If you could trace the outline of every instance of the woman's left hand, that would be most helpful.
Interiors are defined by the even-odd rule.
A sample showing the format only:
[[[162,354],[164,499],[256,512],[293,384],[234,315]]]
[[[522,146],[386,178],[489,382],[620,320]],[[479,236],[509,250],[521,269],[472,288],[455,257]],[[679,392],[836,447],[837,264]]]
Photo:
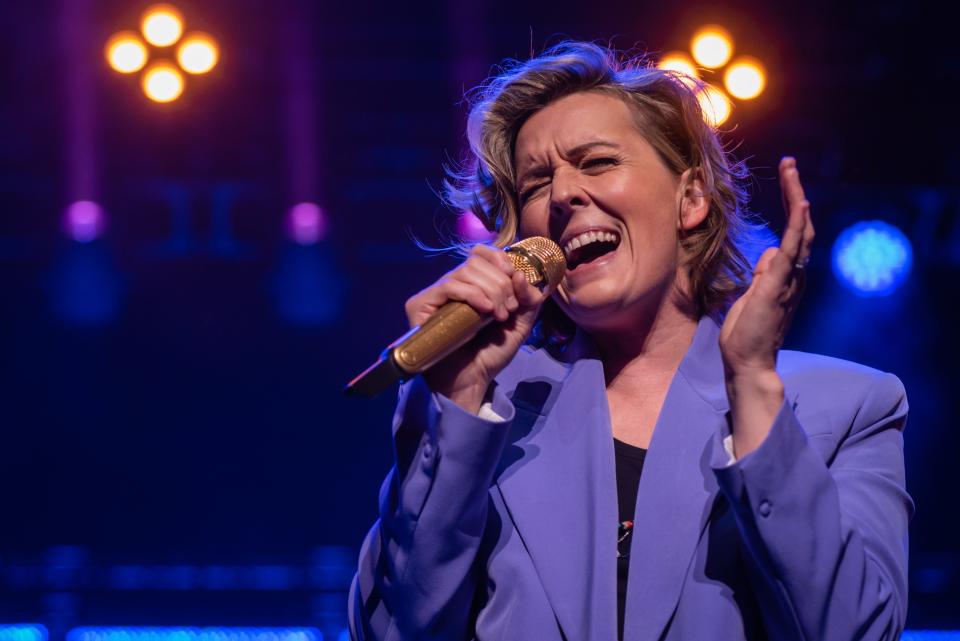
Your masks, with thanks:
[[[814,235],[809,203],[806,199],[800,181],[795,159],[786,157],[781,160],[779,170],[782,193],[787,222],[780,246],[767,249],[758,261],[751,284],[747,290],[732,306],[722,327],[719,339],[734,427],[735,453],[739,457],[754,449],[762,442],[783,399],[783,386],[776,372],[776,359],[804,289],[806,264],[809,258]]]

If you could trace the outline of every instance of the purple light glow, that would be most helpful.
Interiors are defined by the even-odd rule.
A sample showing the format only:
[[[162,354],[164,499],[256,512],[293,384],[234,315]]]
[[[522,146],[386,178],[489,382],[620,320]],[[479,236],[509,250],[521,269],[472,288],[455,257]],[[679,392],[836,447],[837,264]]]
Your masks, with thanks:
[[[106,225],[106,219],[103,210],[97,203],[87,200],[82,200],[71,203],[67,208],[64,215],[64,229],[68,236],[77,242],[86,243],[93,241],[103,235]]]
[[[462,239],[484,243],[497,237],[496,233],[487,230],[472,211],[462,211],[457,222],[457,231]]]
[[[313,245],[327,237],[328,225],[326,214],[318,205],[308,202],[302,202],[292,207],[288,215],[287,226],[289,237],[296,243],[302,245]]]
[[[481,242],[489,241],[495,238],[496,234],[487,230],[479,219],[471,211],[462,211],[457,223],[457,230],[459,234],[463,239],[472,241]]]

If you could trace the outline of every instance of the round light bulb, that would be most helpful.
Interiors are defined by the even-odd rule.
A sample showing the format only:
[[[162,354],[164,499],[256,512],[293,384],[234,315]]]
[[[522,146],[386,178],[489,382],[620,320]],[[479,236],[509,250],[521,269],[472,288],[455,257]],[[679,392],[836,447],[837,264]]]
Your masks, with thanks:
[[[177,60],[181,67],[190,74],[203,74],[208,72],[217,64],[219,57],[219,51],[215,40],[206,33],[192,33],[184,38],[177,51]]]
[[[757,60],[752,58],[742,57],[733,62],[727,68],[724,75],[724,83],[728,92],[736,98],[746,100],[756,98],[764,90],[766,82],[766,74],[762,65]]]
[[[691,52],[695,60],[701,65],[711,69],[720,67],[727,63],[733,54],[733,41],[729,34],[724,28],[714,25],[708,25],[698,30],[691,41]]]
[[[141,24],[141,30],[147,42],[158,47],[165,47],[174,44],[181,36],[183,32],[183,20],[179,11],[170,5],[154,5],[145,12]]]
[[[716,127],[724,123],[729,117],[731,112],[732,106],[729,99],[722,90],[707,84],[698,94],[698,98],[703,115],[705,121],[712,126]]]
[[[686,54],[682,52],[670,52],[661,57],[657,64],[657,68],[677,73],[681,81],[691,87],[695,87],[699,78],[699,73],[693,60]]]
[[[105,48],[105,53],[108,63],[115,71],[126,74],[138,71],[145,66],[148,56],[147,48],[134,32],[124,31],[116,34],[110,38]]]
[[[166,103],[176,100],[184,92],[184,77],[177,68],[168,63],[158,63],[153,65],[144,73],[142,81],[142,88],[147,97],[155,102]]]

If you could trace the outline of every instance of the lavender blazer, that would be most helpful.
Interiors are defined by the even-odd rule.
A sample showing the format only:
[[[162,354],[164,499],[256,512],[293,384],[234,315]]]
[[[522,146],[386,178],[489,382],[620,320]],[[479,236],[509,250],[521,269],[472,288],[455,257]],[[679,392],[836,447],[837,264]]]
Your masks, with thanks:
[[[896,377],[851,362],[784,349],[777,360],[787,395],[767,438],[757,450],[730,465],[721,441],[730,428],[716,322],[704,317],[669,389],[645,461],[638,493],[625,618],[626,640],[897,639],[905,621],[907,592],[907,528],[914,506],[905,490],[902,439],[907,410],[904,388]],[[466,639],[517,641],[612,641],[616,639],[616,541],[617,505],[613,444],[602,365],[586,341],[580,340],[560,358],[543,349],[524,348],[498,378],[492,397],[493,409],[506,421],[489,421],[469,414],[416,379],[403,386],[393,425],[397,459],[381,490],[379,519],[364,541],[349,603],[352,638],[365,640]]]

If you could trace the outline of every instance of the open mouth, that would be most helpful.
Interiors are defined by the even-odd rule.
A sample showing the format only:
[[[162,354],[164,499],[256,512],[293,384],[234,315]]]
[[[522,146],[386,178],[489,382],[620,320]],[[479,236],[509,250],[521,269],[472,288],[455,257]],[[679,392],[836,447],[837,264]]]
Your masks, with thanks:
[[[572,271],[583,265],[594,261],[616,250],[620,243],[620,237],[616,233],[601,231],[590,231],[579,235],[570,240],[565,244],[563,249],[566,257],[568,270]]]

